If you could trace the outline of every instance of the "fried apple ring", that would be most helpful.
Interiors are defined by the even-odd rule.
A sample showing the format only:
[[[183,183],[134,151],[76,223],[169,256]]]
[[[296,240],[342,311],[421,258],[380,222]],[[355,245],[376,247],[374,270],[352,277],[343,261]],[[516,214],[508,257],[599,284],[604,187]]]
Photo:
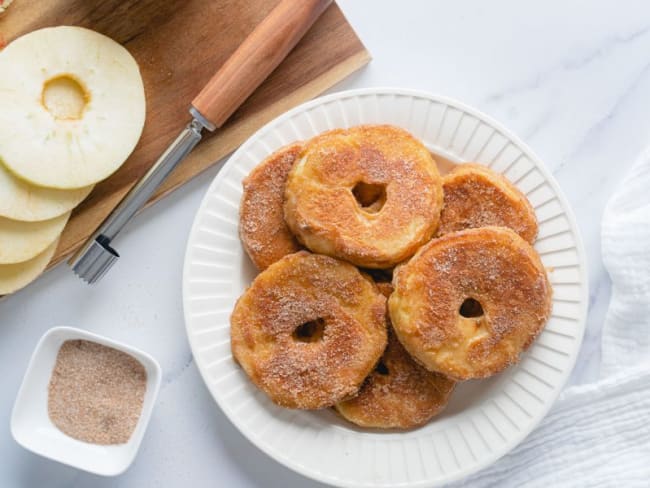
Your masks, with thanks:
[[[387,340],[385,309],[386,300],[369,278],[365,277],[352,265],[330,257],[301,251],[284,257],[261,272],[237,302],[231,317],[231,343],[233,355],[254,383],[279,405],[290,408],[313,409],[328,407],[356,393],[383,353]]]
[[[447,234],[424,245],[409,262],[396,269],[393,282],[395,289],[389,300],[389,313],[397,336],[408,352],[429,370],[439,372],[457,380],[488,377],[517,362],[522,351],[527,349],[543,328],[550,314],[552,290],[545,270],[537,254],[531,246],[512,230],[498,227],[482,227]]]
[[[402,129],[387,125],[365,125],[346,129],[337,129],[320,134],[306,143],[303,153],[290,172],[285,193],[285,219],[289,227],[302,243],[315,252],[341,258],[364,268],[388,268],[410,257],[437,229],[442,201],[441,179],[431,154],[418,140]]]
[[[388,345],[378,365],[365,381],[357,396],[339,403],[335,407],[338,413],[349,421],[363,427],[388,429],[393,428],[407,429],[422,425],[444,409],[453,390],[455,382],[441,374],[430,372],[413,360],[400,343],[388,322]],[[388,283],[377,283],[378,288],[388,298],[392,292],[392,286]]]
[[[299,251],[301,247],[285,223],[283,210],[284,194],[287,177],[295,161],[298,157],[302,149],[302,143],[296,142],[280,149],[269,156],[252,170],[250,174],[243,180],[243,192],[240,208],[239,235],[244,248],[255,266],[261,271],[284,256]]]
[[[461,164],[443,178],[444,202],[437,234],[441,235],[470,228],[489,226],[497,226],[510,228],[531,244],[535,241],[538,230],[536,215],[532,206],[524,194],[502,175],[478,164]]]

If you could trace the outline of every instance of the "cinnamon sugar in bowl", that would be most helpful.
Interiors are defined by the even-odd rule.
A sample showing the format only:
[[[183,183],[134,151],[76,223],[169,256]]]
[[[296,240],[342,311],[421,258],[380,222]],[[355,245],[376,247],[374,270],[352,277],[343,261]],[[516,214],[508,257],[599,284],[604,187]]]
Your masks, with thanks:
[[[48,413],[51,421],[63,432],[71,437],[88,443],[108,445],[126,443],[132,435],[141,413],[146,387],[146,372],[143,365],[132,356],[120,350],[87,340],[76,339],[65,341],[60,347],[49,384],[48,392]]]
[[[142,351],[83,330],[66,327],[56,327],[46,332],[39,342],[33,354],[17,396],[11,419],[11,431],[16,442],[35,453],[62,463],[100,475],[113,476],[124,472],[134,459],[144,435],[160,385],[161,370],[155,359]]]

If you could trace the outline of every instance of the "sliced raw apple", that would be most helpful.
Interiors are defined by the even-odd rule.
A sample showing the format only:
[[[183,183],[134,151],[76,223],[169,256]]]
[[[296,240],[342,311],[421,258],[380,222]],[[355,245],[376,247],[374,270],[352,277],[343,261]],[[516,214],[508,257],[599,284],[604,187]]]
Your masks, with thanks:
[[[58,239],[65,226],[70,215],[70,211],[61,216],[46,221],[34,222],[26,222],[16,221],[0,217],[0,264],[12,264],[27,261],[44,251],[51,243]]]
[[[0,54],[0,156],[9,170],[20,178],[39,186],[62,189],[70,189],[86,187],[104,179],[119,168],[135,148],[143,128],[145,116],[145,98],[143,85],[137,63],[124,47],[102,34],[79,27],[62,26],[36,30],[11,42]]]
[[[5,295],[17,291],[30,283],[38,277],[45,269],[53,256],[58,244],[58,240],[51,244],[42,252],[30,260],[19,263],[0,265],[0,295]]]
[[[18,178],[12,174],[4,167],[0,157],[0,217],[29,222],[48,220],[69,212],[88,196],[93,187],[92,185],[84,188],[68,190],[63,190],[41,187],[30,184]]]

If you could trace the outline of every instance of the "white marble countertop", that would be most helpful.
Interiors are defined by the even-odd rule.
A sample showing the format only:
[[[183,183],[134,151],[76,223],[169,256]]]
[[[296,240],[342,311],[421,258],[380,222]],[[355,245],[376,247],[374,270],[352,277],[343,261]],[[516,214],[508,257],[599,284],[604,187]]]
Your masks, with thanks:
[[[218,170],[217,166],[138,217],[118,243],[123,257],[105,280],[93,288],[83,284],[63,265],[0,304],[0,487],[100,487],[217,486],[258,487],[319,486],[275,463],[241,436],[213,402],[194,365],[184,331],[180,288],[184,249],[191,222],[206,188]],[[340,0],[341,6],[375,58],[370,65],[338,86],[334,90],[373,86],[409,87],[446,95],[478,107],[509,127],[531,146],[554,173],[575,211],[588,254],[591,306],[584,344],[570,383],[587,383],[598,376],[600,333],[609,297],[610,284],[600,258],[600,218],[607,199],[624,172],[647,143],[650,126],[650,4],[644,0],[609,2],[586,0],[531,2],[512,0],[443,2],[439,1]],[[42,333],[57,324],[81,327],[145,349],[159,359],[165,373],[159,399],[138,457],[127,473],[115,478],[96,477],[33,455],[15,444],[8,429],[11,408],[31,352]]]

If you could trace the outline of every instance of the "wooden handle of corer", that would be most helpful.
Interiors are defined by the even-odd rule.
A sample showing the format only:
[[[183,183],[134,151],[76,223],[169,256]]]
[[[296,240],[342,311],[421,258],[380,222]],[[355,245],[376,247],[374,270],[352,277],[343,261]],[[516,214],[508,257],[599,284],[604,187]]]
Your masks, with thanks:
[[[324,10],[328,7],[332,0],[281,0],[279,4],[272,10],[214,75],[192,103],[193,109],[212,125],[211,129],[221,127],[230,116],[284,59]]]

